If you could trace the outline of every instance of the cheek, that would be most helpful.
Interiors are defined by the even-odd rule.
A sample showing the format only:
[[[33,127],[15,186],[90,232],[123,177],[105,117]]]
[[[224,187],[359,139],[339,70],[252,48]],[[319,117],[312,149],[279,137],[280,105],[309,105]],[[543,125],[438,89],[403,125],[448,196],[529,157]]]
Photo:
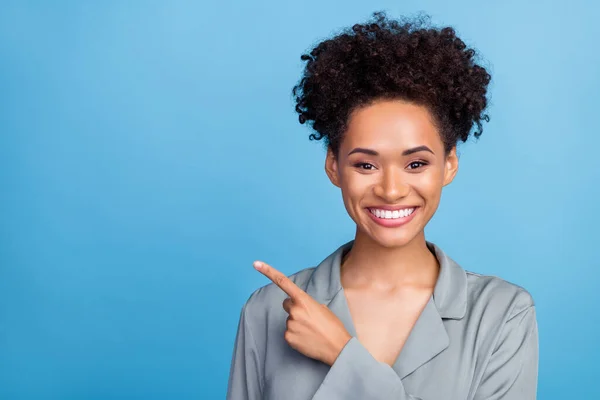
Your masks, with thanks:
[[[413,187],[418,191],[421,196],[430,200],[435,200],[440,197],[443,184],[443,176],[437,170],[431,170],[426,173],[417,175],[413,181]]]
[[[357,201],[366,196],[371,189],[373,183],[371,179],[366,175],[362,175],[354,174],[349,176],[344,176],[344,183],[342,186],[342,190],[345,197],[352,201]]]
[[[373,183],[369,176],[365,175],[360,175],[355,173],[353,174],[343,174],[340,186],[345,207],[348,213],[352,216],[360,211],[358,210],[361,206],[363,199],[368,196],[372,188]]]

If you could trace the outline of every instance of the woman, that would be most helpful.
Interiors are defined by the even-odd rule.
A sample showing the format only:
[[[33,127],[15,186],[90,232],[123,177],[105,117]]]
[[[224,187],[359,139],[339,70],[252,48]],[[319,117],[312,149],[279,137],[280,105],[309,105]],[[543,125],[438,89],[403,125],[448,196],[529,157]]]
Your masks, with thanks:
[[[310,139],[325,139],[327,150],[325,170],[332,183],[340,188],[347,212],[356,224],[355,239],[341,246],[316,267],[304,269],[288,277],[262,261],[254,263],[257,269],[274,282],[255,291],[242,309],[231,366],[227,398],[237,400],[256,399],[317,400],[366,399],[431,400],[536,399],[538,362],[538,336],[534,302],[527,290],[501,279],[465,271],[437,246],[425,239],[424,228],[437,209],[443,187],[451,183],[458,169],[457,142],[467,140],[474,125],[478,127],[475,138],[481,134],[490,75],[472,60],[476,52],[466,47],[451,28],[424,28],[417,22],[393,21],[378,12],[368,24],[357,25],[318,45],[307,55],[304,76],[294,90],[300,122],[310,122],[316,132]]]

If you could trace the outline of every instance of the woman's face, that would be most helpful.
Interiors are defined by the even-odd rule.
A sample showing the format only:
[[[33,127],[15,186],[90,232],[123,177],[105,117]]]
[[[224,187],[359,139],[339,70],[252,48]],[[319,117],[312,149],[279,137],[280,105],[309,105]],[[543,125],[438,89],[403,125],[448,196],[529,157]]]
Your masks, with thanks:
[[[458,169],[458,161],[454,147],[446,156],[443,143],[430,113],[425,107],[398,100],[382,100],[356,110],[351,114],[337,157],[329,149],[326,161],[326,171],[333,184],[341,188],[344,204],[350,216],[358,226],[357,235],[366,235],[374,241],[385,247],[397,247],[404,246],[423,233],[424,228],[437,209],[443,187],[452,181]]]

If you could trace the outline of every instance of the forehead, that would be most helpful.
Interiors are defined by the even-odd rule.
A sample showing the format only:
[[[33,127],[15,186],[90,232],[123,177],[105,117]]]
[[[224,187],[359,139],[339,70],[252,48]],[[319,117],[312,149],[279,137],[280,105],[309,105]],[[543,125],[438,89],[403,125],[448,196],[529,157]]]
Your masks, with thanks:
[[[426,107],[412,103],[399,100],[382,100],[354,110],[350,116],[342,145],[343,148],[364,147],[377,148],[378,150],[389,149],[401,149],[423,145],[438,149],[442,148],[443,144],[438,130],[434,123],[433,117]]]

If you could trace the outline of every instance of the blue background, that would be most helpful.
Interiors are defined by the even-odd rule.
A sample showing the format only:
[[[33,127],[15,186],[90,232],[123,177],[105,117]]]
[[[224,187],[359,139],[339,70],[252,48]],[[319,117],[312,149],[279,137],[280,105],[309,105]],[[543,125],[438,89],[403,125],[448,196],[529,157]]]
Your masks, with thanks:
[[[308,141],[309,129],[297,123],[290,91],[302,72],[301,54],[337,29],[367,19],[374,10],[384,9],[392,16],[429,12],[435,25],[453,25],[466,43],[480,51],[492,75],[490,117],[480,141],[463,145],[459,176],[444,192],[441,207],[428,228],[428,236],[468,270],[500,276],[529,289],[537,303],[540,334],[539,399],[600,398],[597,363],[600,356],[600,331],[597,246],[600,133],[598,129],[600,6],[594,1],[345,1],[309,0],[298,2],[238,1],[200,2],[1,2],[0,18],[0,399],[224,399],[234,337],[242,304],[254,290],[268,282],[250,266],[253,260],[262,258],[288,274],[316,264],[354,234],[353,224],[345,211],[338,190],[329,183],[323,170],[324,151],[320,143]]]

